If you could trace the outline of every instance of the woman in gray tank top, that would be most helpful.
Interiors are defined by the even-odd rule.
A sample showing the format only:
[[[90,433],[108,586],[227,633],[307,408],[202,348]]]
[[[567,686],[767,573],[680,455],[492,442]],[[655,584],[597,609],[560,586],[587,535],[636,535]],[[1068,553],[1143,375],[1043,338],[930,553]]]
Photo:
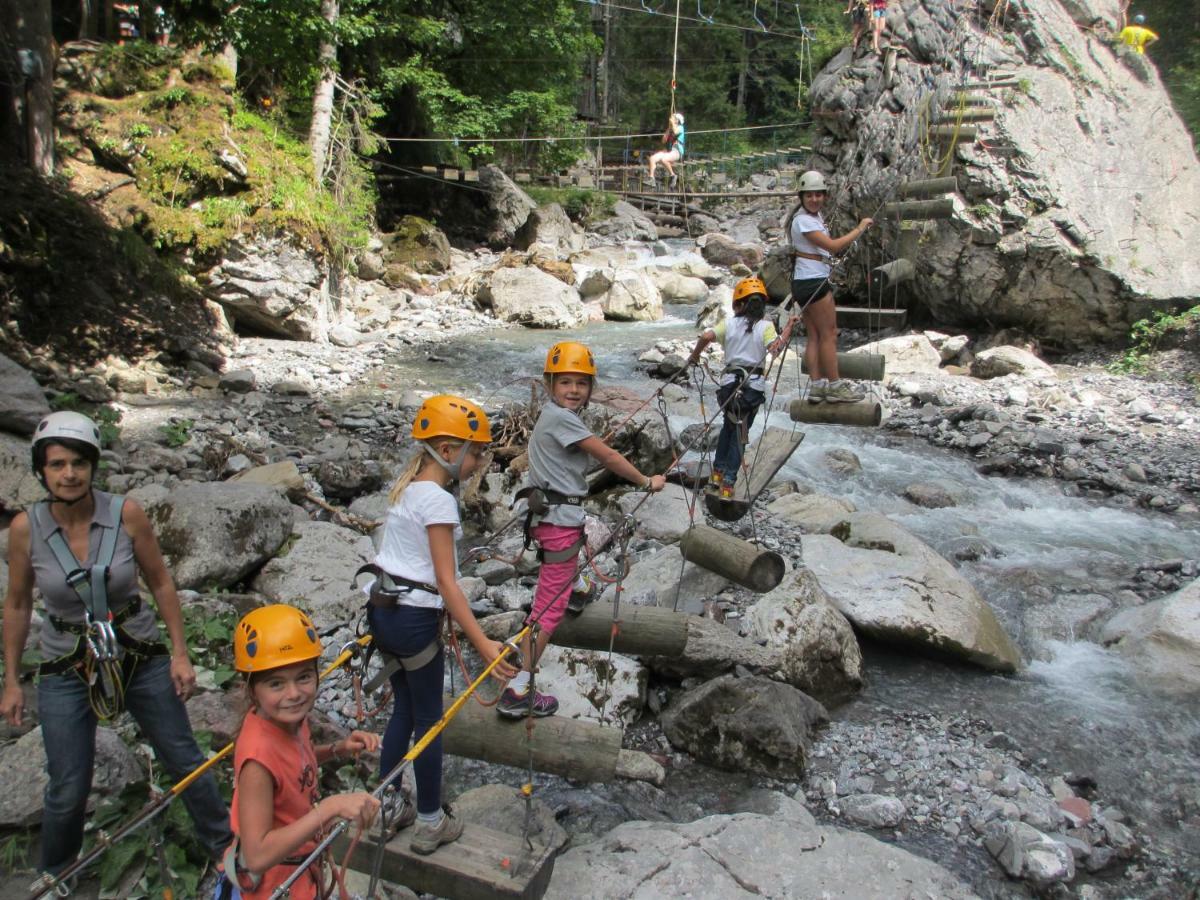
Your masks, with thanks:
[[[92,489],[92,482],[101,449],[96,424],[80,413],[58,412],[44,418],[35,432],[32,445],[33,470],[51,497],[14,518],[9,532],[9,582],[3,618],[5,677],[0,713],[12,726],[22,725],[25,697],[19,681],[21,658],[30,628],[35,585],[44,599],[37,705],[50,778],[44,793],[40,869],[54,876],[71,863],[81,847],[87,798],[91,788],[98,714],[108,712],[86,680],[85,672],[96,672],[105,656],[116,683],[111,695],[122,699],[171,777],[177,781],[203,763],[183,703],[195,688],[196,676],[188,657],[179,598],[146,514],[135,501]],[[227,810],[209,773],[181,794],[201,841],[216,860],[231,840]],[[154,610],[140,600],[137,578],[139,568],[152,593],[172,647],[170,654],[160,640]],[[112,622],[111,630],[88,624],[94,621]]]

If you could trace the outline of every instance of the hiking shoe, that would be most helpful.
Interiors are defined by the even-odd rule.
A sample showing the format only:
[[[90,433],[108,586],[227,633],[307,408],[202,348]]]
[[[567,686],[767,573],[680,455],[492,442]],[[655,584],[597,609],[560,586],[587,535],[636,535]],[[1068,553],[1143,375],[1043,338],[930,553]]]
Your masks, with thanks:
[[[417,811],[411,797],[411,791],[406,787],[402,787],[400,795],[399,808],[389,823],[387,836],[389,839],[401,831],[414,824],[417,818]]]
[[[464,828],[462,820],[454,816],[451,808],[447,803],[443,808],[443,816],[437,827],[418,822],[410,843],[410,849],[415,853],[422,855],[428,855],[434,853],[440,845],[450,843],[458,839],[462,835]]]
[[[581,590],[577,584],[568,598],[567,612],[574,614],[580,614],[586,606],[594,600],[597,592],[596,585],[584,574],[580,579],[585,585]]]
[[[858,402],[865,399],[865,393],[846,380],[840,380],[831,384],[824,392],[824,401],[831,403],[849,403]]]
[[[823,385],[810,385],[808,392],[807,399],[810,404],[819,404],[825,401],[828,388]]]
[[[537,717],[544,717],[552,715],[557,711],[559,704],[555,697],[538,692],[528,691],[523,694],[519,694],[510,688],[506,688],[497,705],[497,711],[502,717],[516,719],[522,718],[530,714],[530,706],[532,701],[532,716]]]
[[[714,469],[710,475],[707,485],[708,489],[715,492],[719,490],[723,482],[723,473],[719,470]]]
[[[719,493],[720,500],[730,500],[734,499],[734,483],[724,483],[720,486]]]
[[[677,187],[678,183],[678,175],[674,175],[669,178],[668,186],[673,189]]]

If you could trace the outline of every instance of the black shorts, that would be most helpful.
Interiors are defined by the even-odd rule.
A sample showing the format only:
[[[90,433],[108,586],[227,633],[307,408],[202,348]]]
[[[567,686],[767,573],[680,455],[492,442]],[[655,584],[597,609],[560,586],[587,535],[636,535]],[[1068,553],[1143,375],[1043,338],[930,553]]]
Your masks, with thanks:
[[[851,17],[852,24],[864,24],[867,20],[867,9],[856,3],[852,10]]]
[[[791,294],[792,298],[788,305],[789,309],[793,308],[801,312],[812,303],[833,292],[832,284],[827,277],[822,278],[794,279],[791,284]]]

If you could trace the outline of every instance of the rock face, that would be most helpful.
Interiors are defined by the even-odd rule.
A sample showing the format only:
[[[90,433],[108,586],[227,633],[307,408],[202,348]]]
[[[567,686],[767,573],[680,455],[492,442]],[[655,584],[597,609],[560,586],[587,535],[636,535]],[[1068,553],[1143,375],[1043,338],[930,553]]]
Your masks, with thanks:
[[[560,205],[556,203],[550,203],[534,209],[517,233],[513,247],[519,250],[528,250],[534,243],[548,245],[558,251],[571,252],[582,250],[585,243],[584,236],[577,228]]]
[[[615,241],[627,241],[631,240],[652,241],[659,239],[657,229],[653,222],[640,210],[623,200],[614,203],[613,216],[592,225],[591,229],[594,233]]]
[[[296,524],[289,538],[292,542],[285,553],[270,559],[253,580],[252,587],[275,602],[294,604],[308,611],[331,601],[339,601],[352,591],[351,581],[356,569],[374,558],[374,548],[370,538],[355,531],[329,522],[301,521]]]
[[[805,560],[838,607],[855,626],[878,640],[914,645],[958,657],[995,671],[1012,672],[1020,666],[1020,654],[988,605],[953,566],[915,536],[876,513],[852,513],[833,528],[838,537],[819,535],[805,537]]]
[[[1101,639],[1132,661],[1136,668],[1156,684],[1173,692],[1195,694],[1200,693],[1200,579],[1166,597],[1122,612],[1106,625]]]
[[[664,732],[673,745],[710,764],[735,771],[748,771],[779,778],[803,778],[812,739],[811,730],[829,720],[822,705],[795,688],[760,677],[738,678],[726,675],[707,682],[673,699],[661,718]]]
[[[449,270],[451,259],[450,246],[445,234],[430,222],[417,216],[404,216],[397,225],[395,231],[381,236],[383,247],[382,256],[384,268],[397,264],[405,266],[421,274],[439,274]]]
[[[30,453],[28,440],[17,438],[5,433],[0,433],[0,504],[9,509],[14,510],[46,497],[45,490],[30,470]]]
[[[613,900],[701,897],[711,900],[743,900],[750,897],[787,898],[794,900],[864,896],[899,898],[930,896],[951,900],[966,900],[976,895],[941,866],[862,834],[818,825],[800,804],[790,803],[793,810],[786,816],[750,812],[706,817],[686,824],[631,822],[618,826],[600,839],[568,851],[557,860],[545,900],[573,900],[580,897],[604,897]]]
[[[1152,67],[1126,63],[1109,41],[1118,16],[1118,0],[1045,0],[1005,41],[984,38],[956,7],[934,0],[918,0],[888,13],[889,41],[903,47],[888,75],[878,55],[854,60],[847,47],[813,80],[812,95],[825,135],[813,139],[821,170],[854,175],[848,183],[832,185],[844,216],[866,214],[902,180],[928,178],[921,156],[909,144],[923,110],[952,120],[956,109],[951,91],[965,76],[946,60],[970,59],[975,81],[984,66],[1007,74],[1018,86],[978,94],[991,102],[996,121],[979,124],[983,144],[964,139],[951,151],[958,188],[951,218],[920,223],[917,276],[905,289],[940,320],[1018,326],[1067,346],[1124,336],[1131,322],[1146,315],[1146,302],[1182,302],[1200,295],[1200,260],[1192,245],[1200,223],[1192,198],[1200,195],[1200,173],[1192,143]],[[1148,120],[1156,123],[1151,137],[1144,128]],[[934,140],[935,155],[947,151]]]
[[[498,319],[538,328],[572,328],[584,323],[586,314],[578,293],[574,288],[535,267],[512,268],[504,267],[495,271],[476,297],[491,308]]]
[[[0,355],[0,429],[23,435],[30,435],[40,420],[51,411],[41,387],[29,372],[6,356]]]
[[[130,494],[145,507],[177,586],[184,589],[202,590],[232,586],[276,554],[292,530],[293,512],[290,503],[271,487],[249,484],[213,483],[187,483],[169,491],[157,484],[137,489]]]

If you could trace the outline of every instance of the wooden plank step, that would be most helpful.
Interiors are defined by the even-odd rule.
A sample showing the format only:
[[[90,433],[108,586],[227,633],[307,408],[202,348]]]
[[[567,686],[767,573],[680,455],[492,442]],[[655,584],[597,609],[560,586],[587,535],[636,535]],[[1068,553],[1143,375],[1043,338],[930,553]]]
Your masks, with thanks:
[[[972,125],[934,124],[928,130],[928,134],[931,138],[954,139],[961,143],[970,143],[975,141],[978,135],[978,128]]]
[[[804,433],[778,428],[767,428],[755,444],[747,447],[743,457],[743,476],[738,479],[732,499],[723,500],[713,491],[705,491],[705,505],[709,513],[721,521],[736,521],[746,514],[755,500],[768,485],[804,439]]]
[[[976,122],[989,122],[995,119],[996,111],[991,108],[978,108],[964,109],[960,111],[954,108],[944,109],[936,122],[940,125],[953,125],[959,121],[967,123]]]
[[[517,900],[539,900],[546,892],[553,870],[557,850],[535,844],[533,852],[526,852],[520,837],[465,822],[463,834],[457,841],[441,846],[432,854],[424,856],[412,852],[409,845],[415,825],[400,832],[384,846],[380,875],[383,880],[405,886],[416,892],[454,900],[493,900],[497,898],[513,898]],[[350,868],[360,872],[371,872],[376,848],[375,835],[363,836],[350,857]],[[344,836],[334,844],[335,859],[342,859],[350,842]]]
[[[897,190],[897,196],[901,198],[927,198],[950,193],[956,193],[958,189],[957,179],[954,175],[946,177],[904,181]]]
[[[863,307],[839,307],[837,309],[837,322],[839,327],[850,328],[885,328],[902,327],[907,319],[907,309],[886,309]]]

